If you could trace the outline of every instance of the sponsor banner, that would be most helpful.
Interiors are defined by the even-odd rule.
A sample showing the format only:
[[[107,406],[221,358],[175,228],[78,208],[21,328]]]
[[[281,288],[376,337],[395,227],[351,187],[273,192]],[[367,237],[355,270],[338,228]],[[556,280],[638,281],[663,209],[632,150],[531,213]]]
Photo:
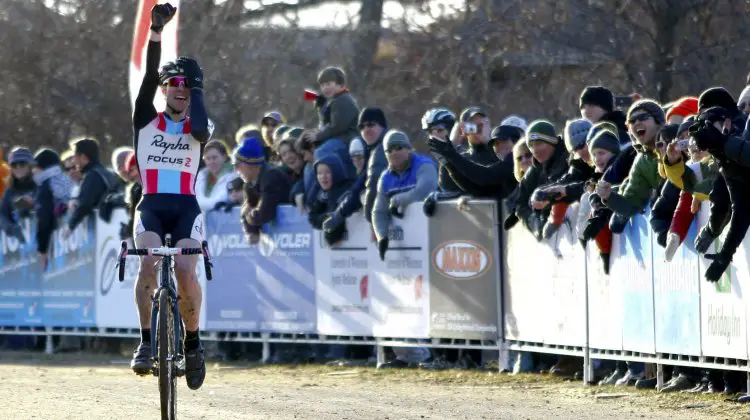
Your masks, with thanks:
[[[503,292],[504,334],[506,339],[541,343],[544,342],[544,334],[550,318],[540,315],[540,306],[548,302],[549,286],[551,272],[550,263],[552,255],[549,247],[539,243],[525,227],[521,221],[515,227],[506,233],[505,248],[505,255],[506,267],[503,278]]]
[[[588,241],[586,256],[587,260],[588,308],[589,330],[589,347],[597,349],[610,350],[623,350],[623,313],[622,284],[613,274],[611,270],[609,276],[605,273],[599,250],[595,242]]]
[[[23,240],[13,236],[8,236],[4,231],[0,230],[0,326],[41,326],[43,322],[43,314],[41,276],[41,268],[39,263],[35,236],[36,232],[36,220],[26,218],[20,221]]]
[[[110,223],[106,223],[100,218],[96,217],[96,271],[97,275],[96,288],[96,325],[101,328],[139,328],[139,320],[134,298],[134,287],[138,272],[139,265],[138,256],[129,256],[126,260],[124,281],[120,282],[118,278],[118,261],[121,247],[120,228],[122,223],[127,223],[128,219],[126,209],[114,209]],[[134,246],[131,242],[130,247]]]
[[[701,351],[700,342],[700,295],[699,286],[700,280],[699,257],[694,247],[694,243],[697,232],[697,224],[693,223],[684,241],[677,250],[671,262],[665,262],[665,249],[657,244],[653,244],[655,330],[656,352],[663,353],[684,354],[699,356]]]
[[[256,266],[257,291],[260,295],[260,331],[311,333],[316,331],[315,292],[313,230],[308,221],[306,214],[302,214],[294,207],[284,206],[278,208],[275,221],[264,227],[264,233],[258,246],[253,248],[260,253],[255,257]]]
[[[586,283],[586,254],[584,248],[579,244],[575,223],[578,217],[578,205],[573,205],[568,208],[565,221],[554,236],[543,243],[544,259],[549,262],[547,272],[549,276],[546,280],[547,284],[544,290],[546,299],[544,320],[546,327],[544,333],[544,343],[549,344],[572,346],[585,346],[586,340],[586,310],[585,305],[571,303],[585,301]],[[533,256],[541,259],[542,254]],[[537,267],[535,263],[530,267]]]
[[[259,244],[253,246],[248,243],[241,226],[239,208],[229,213],[212,211],[206,214],[209,249],[214,261],[213,280],[207,284],[206,313],[206,328],[211,330],[240,331],[315,332],[315,303],[312,231],[305,217],[292,207],[278,207],[276,222],[265,227]]]
[[[429,236],[430,267],[429,272],[430,294],[430,337],[496,340],[498,336],[498,296],[497,291],[500,275],[497,257],[497,232],[495,204],[491,202],[472,202],[468,211],[458,211],[455,202],[438,203],[435,214],[429,221]]]
[[[652,234],[648,220],[648,214],[637,214],[630,219],[622,234],[614,235],[613,241],[611,273],[615,280],[622,285],[623,319],[623,349],[654,354],[655,350],[653,293]]]
[[[48,268],[42,275],[43,315],[45,326],[77,327],[85,327],[94,326],[96,318],[95,314],[96,260],[96,238],[95,231],[96,225],[95,216],[90,216],[85,218],[71,234],[68,238],[63,238],[60,229],[53,232],[50,245]]]
[[[333,247],[328,247],[319,231],[314,232],[316,262],[315,267],[315,299],[317,311],[317,330],[319,334],[330,335],[348,335],[371,336],[373,329],[372,306],[370,287],[371,268],[370,259],[373,254],[377,254],[377,249],[372,240],[370,225],[360,212],[346,219],[347,229],[347,239]]]
[[[747,339],[747,309],[743,292],[749,288],[747,266],[747,249],[744,244],[737,251],[733,262],[718,282],[714,283],[707,282],[703,276],[710,262],[701,256],[699,262],[701,305],[701,344],[702,354],[706,356],[738,358],[746,358],[748,346]],[[698,215],[699,226],[704,226],[708,219],[708,205],[704,204]],[[728,229],[725,229],[724,234],[709,248],[708,253],[715,253],[716,249],[720,247]]]
[[[428,220],[422,213],[422,205],[419,201],[408,206],[403,219],[393,218],[389,232],[389,248],[385,256],[385,261],[381,261],[377,251],[369,254],[370,264],[373,270],[372,287],[373,334],[378,337],[427,338],[429,334],[429,263]]]

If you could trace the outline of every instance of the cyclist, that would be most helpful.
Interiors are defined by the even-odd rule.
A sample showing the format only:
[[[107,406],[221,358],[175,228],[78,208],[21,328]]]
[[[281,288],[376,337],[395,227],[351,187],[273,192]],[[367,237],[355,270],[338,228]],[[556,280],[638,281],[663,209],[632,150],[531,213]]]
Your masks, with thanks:
[[[150,40],[148,44],[145,75],[137,98],[133,117],[135,155],[142,182],[143,196],[136,210],[134,231],[135,243],[138,248],[150,248],[162,246],[162,238],[168,233],[172,235],[174,247],[198,248],[203,239],[203,218],[195,195],[194,186],[205,143],[211,136],[213,127],[208,119],[203,96],[203,72],[194,58],[181,57],[158,68],[161,52],[161,30],[176,14],[176,8],[167,3],[152,7]],[[178,285],[179,307],[185,329],[184,345],[186,382],[189,388],[194,390],[201,387],[206,374],[203,351],[199,338],[199,318],[202,294],[195,272],[198,256],[175,256],[175,273]],[[157,257],[142,257],[135,289],[135,296],[141,325],[141,342],[134,354],[130,367],[139,375],[149,374],[151,369],[151,297],[156,287]],[[160,86],[166,97],[166,110],[158,113],[153,104],[155,93]]]

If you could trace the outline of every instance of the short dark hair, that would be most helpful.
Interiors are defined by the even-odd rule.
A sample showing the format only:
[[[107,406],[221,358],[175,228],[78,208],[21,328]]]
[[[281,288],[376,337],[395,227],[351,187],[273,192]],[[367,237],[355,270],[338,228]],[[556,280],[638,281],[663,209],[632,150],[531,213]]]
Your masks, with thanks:
[[[99,162],[99,153],[100,149],[98,141],[92,138],[80,138],[71,142],[72,149],[74,154],[85,155],[90,161],[95,162]]]

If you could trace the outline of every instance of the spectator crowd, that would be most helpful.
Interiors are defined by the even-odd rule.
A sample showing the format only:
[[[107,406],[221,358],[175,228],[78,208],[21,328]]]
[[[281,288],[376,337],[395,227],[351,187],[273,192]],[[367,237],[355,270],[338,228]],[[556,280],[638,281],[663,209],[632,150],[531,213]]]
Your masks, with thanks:
[[[347,87],[344,71],[330,66],[318,74],[319,91],[305,91],[304,97],[319,113],[319,127],[312,129],[288,124],[282,112],[272,111],[236,132],[234,147],[219,138],[206,143],[194,191],[203,212],[240,210],[242,224],[249,244],[258,243],[262,226],[275,218],[278,204],[294,204],[332,247],[346,238],[348,216],[363,212],[382,260],[389,251],[389,226],[394,218],[403,218],[409,204],[419,203],[426,216],[433,216],[439,200],[496,199],[503,214],[503,230],[523,229],[539,241],[549,240],[566,221],[575,225],[581,245],[593,247],[600,256],[602,271],[609,273],[612,235],[622,233],[629,219],[650,209],[649,220],[658,245],[664,248],[668,264],[684,241],[703,200],[711,203],[708,223],[700,228],[694,247],[712,262],[704,273],[705,281],[718,282],[729,266],[750,225],[745,205],[750,198],[750,130],[746,127],[750,104],[750,85],[735,98],[728,90],[716,86],[664,105],[638,95],[617,96],[603,86],[584,87],[579,99],[580,114],[559,125],[544,119],[527,120],[517,115],[495,116],[474,105],[457,114],[446,108],[427,109],[422,119],[423,138],[411,139],[405,132],[389,126],[386,113],[376,106],[361,107]],[[141,196],[140,176],[132,147],[116,148],[109,169],[102,164],[98,141],[82,137],[61,154],[46,147],[35,152],[20,146],[9,149],[6,162],[0,160],[0,228],[23,241],[19,220],[36,214],[38,254],[45,266],[52,231],[59,228],[65,237],[96,209],[106,221],[117,206],[129,209],[131,223],[122,227],[122,238],[133,236],[132,218]],[[743,391],[743,376],[730,372],[675,367],[660,392],[721,392],[732,394]],[[394,348],[391,359],[380,368],[420,367],[428,369],[481,366],[481,355],[472,351],[432,350],[425,348]],[[656,388],[656,380],[650,368],[642,363],[595,361],[595,378],[599,384]],[[504,370],[512,372],[543,371],[566,377],[582,376],[581,359],[514,352]],[[372,356],[358,346],[306,346],[275,345],[274,362],[323,361]],[[219,350],[228,358],[252,351],[229,342]],[[714,254],[706,251],[722,233],[726,238]],[[415,141],[425,142],[430,155],[415,152]]]

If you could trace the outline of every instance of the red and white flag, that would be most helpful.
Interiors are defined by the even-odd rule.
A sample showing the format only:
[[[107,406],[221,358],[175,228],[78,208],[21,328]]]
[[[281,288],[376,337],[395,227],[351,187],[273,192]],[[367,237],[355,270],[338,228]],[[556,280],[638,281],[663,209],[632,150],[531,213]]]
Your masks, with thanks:
[[[139,0],[139,4],[136,17],[129,71],[129,86],[131,105],[133,109],[143,78],[145,67],[147,46],[150,35],[151,17],[151,10],[158,0]],[[162,32],[162,42],[160,68],[165,62],[175,60],[178,56],[179,0],[169,0],[170,4],[177,8],[177,12],[173,19],[165,26]],[[165,98],[159,89],[154,100],[154,104],[157,110],[165,109]]]

